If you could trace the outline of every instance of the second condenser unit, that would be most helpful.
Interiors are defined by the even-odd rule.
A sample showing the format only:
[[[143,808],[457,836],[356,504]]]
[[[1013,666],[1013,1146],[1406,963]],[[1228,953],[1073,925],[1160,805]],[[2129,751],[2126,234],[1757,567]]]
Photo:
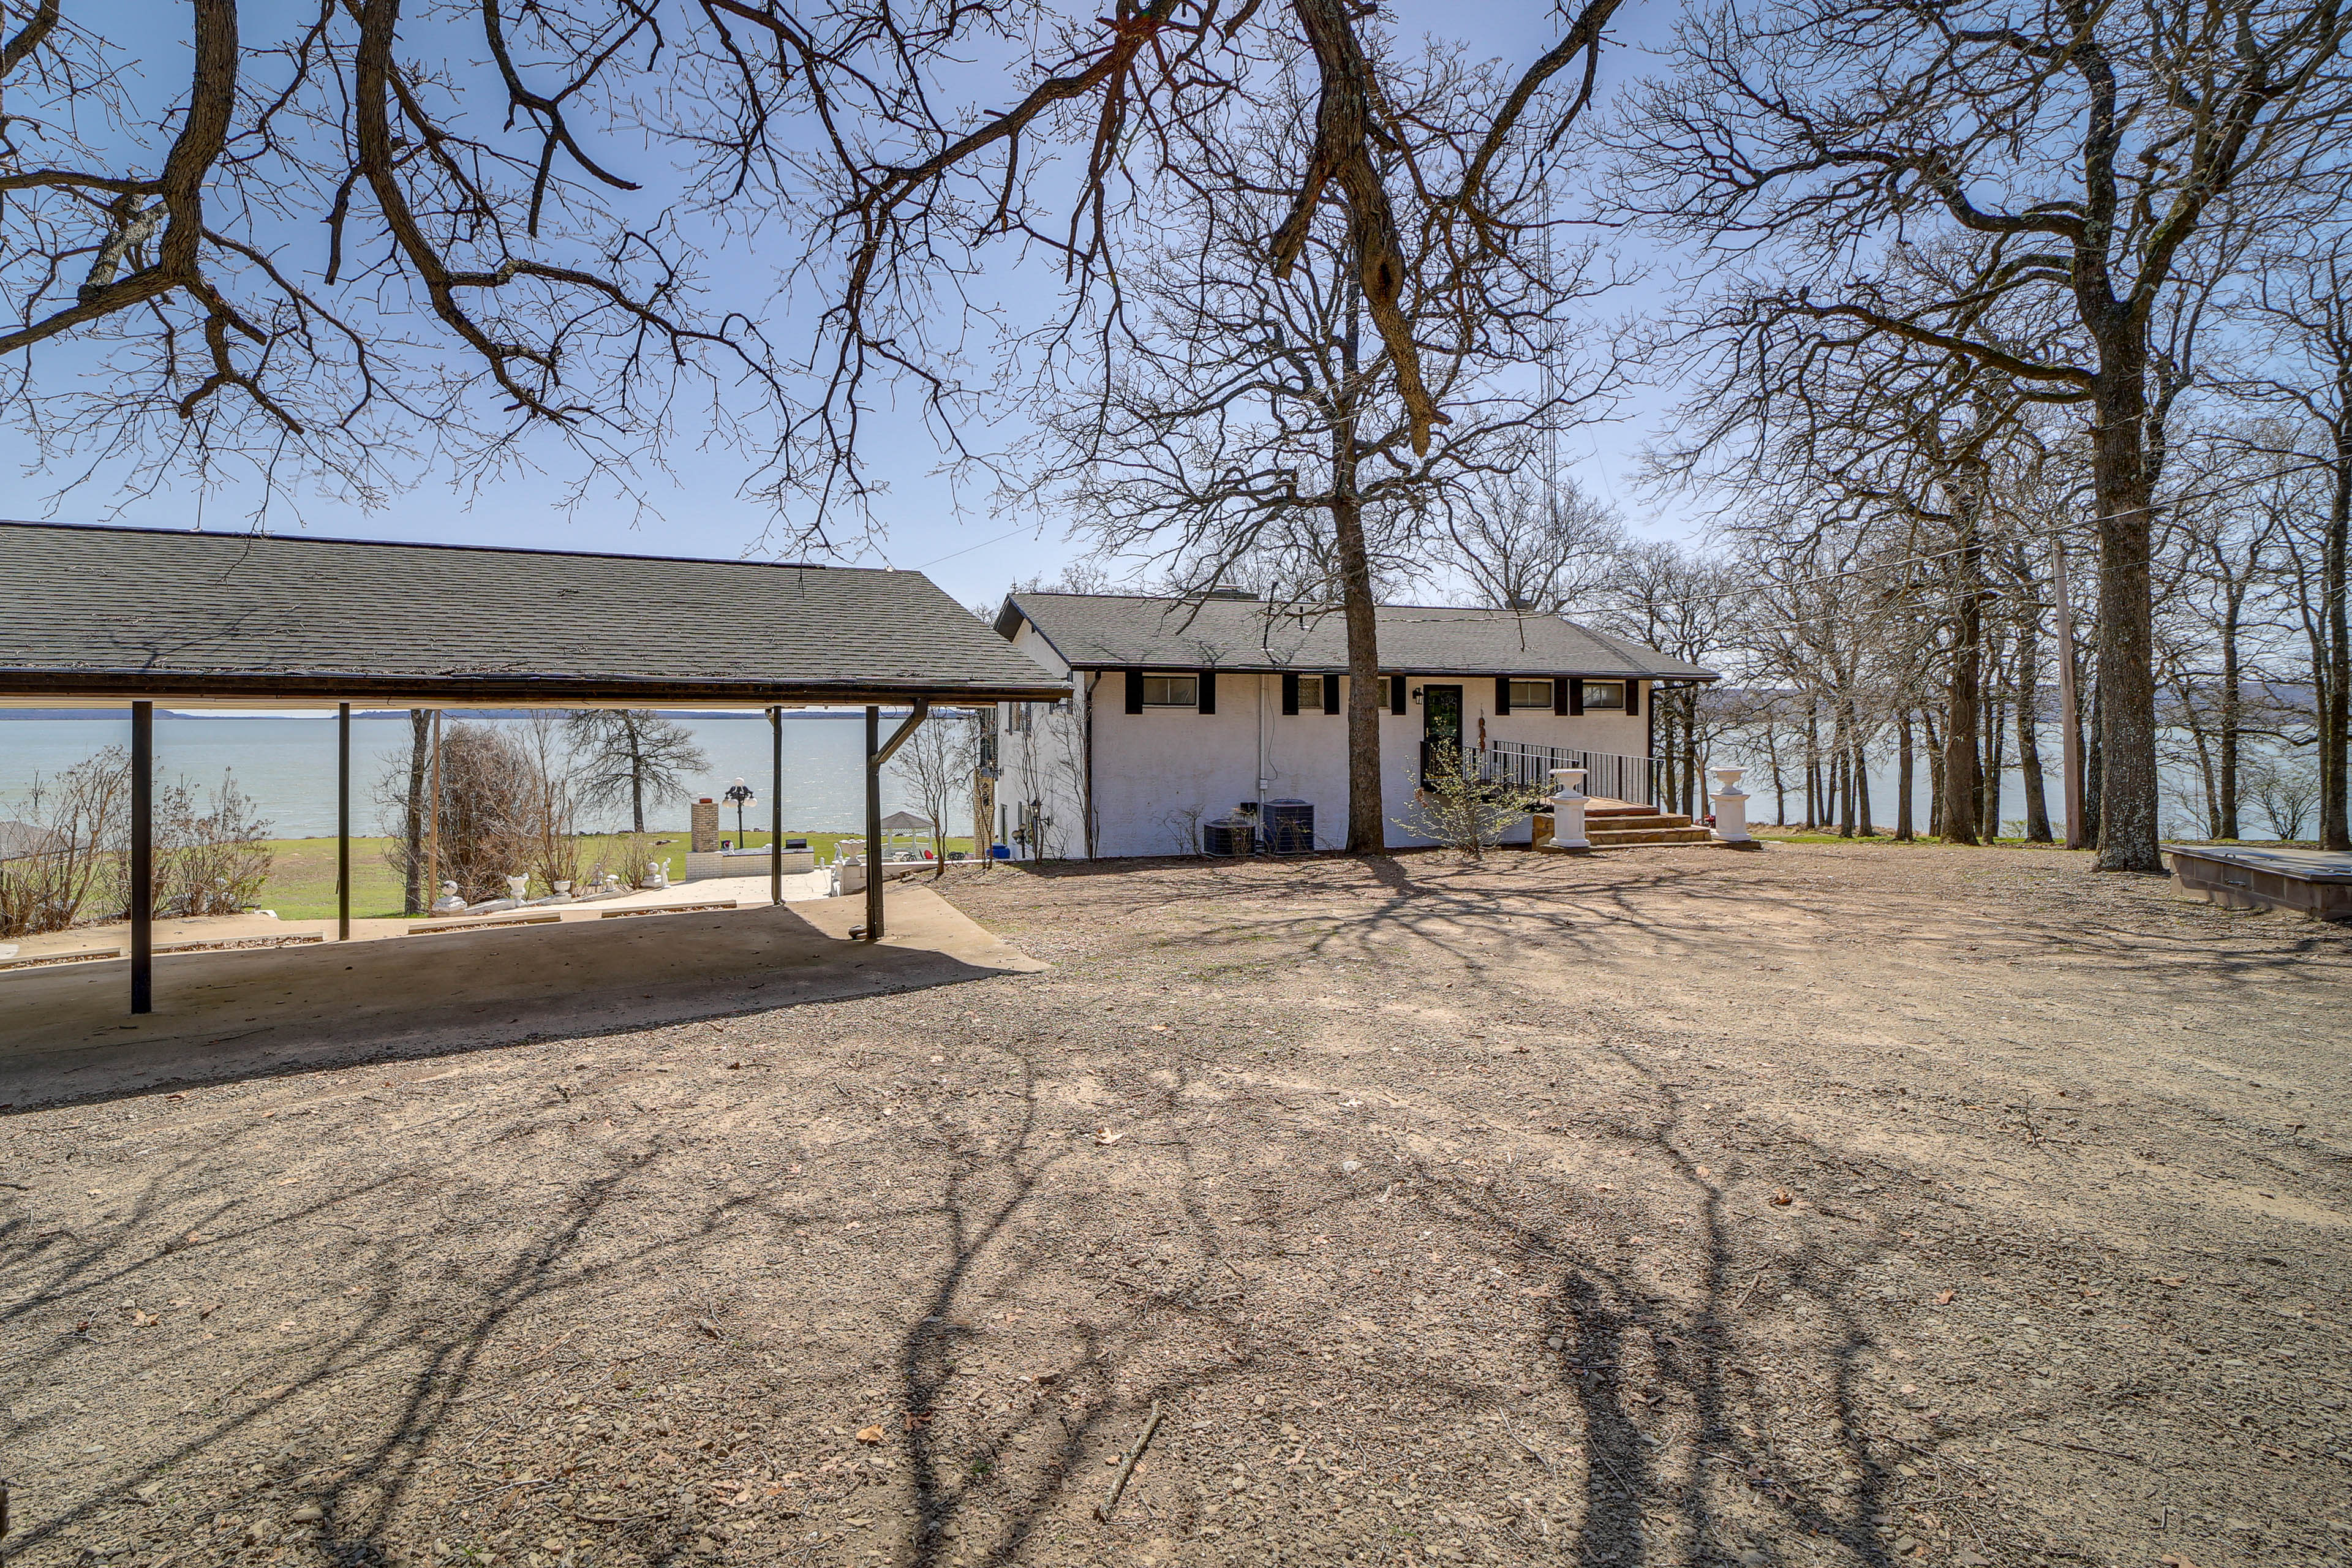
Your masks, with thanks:
[[[1270,800],[1265,805],[1265,846],[1268,852],[1275,854],[1309,854],[1315,849],[1314,808],[1311,802],[1293,797]]]

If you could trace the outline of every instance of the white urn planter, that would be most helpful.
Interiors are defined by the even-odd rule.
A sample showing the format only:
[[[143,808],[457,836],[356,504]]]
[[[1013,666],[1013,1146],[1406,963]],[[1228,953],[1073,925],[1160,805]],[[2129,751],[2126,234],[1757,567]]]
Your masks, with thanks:
[[[1709,795],[1714,807],[1714,835],[1717,841],[1727,844],[1753,846],[1754,842],[1746,824],[1746,812],[1749,796],[1738,787],[1746,771],[1740,767],[1722,767],[1708,769],[1717,780],[1717,790]]]
[[[1586,831],[1585,812],[1589,798],[1580,788],[1588,770],[1580,768],[1563,768],[1549,770],[1556,787],[1550,802],[1553,820],[1552,846],[1555,849],[1579,851],[1591,848]]]

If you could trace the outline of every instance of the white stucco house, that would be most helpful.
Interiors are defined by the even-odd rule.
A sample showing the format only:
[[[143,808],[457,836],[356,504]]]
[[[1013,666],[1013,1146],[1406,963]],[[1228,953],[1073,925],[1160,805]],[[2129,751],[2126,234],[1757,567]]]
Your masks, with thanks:
[[[1309,612],[1223,591],[1199,601],[1130,595],[1018,592],[1007,597],[994,623],[1000,634],[1070,683],[1066,701],[1000,704],[984,718],[982,810],[995,840],[1021,858],[1077,858],[1197,853],[1232,841],[1213,829],[1220,821],[1255,824],[1261,844],[1289,850],[1341,847],[1347,823],[1345,632],[1337,608]],[[1542,784],[1552,766],[1587,766],[1590,794],[1648,805],[1655,799],[1648,710],[1657,684],[1714,681],[1717,673],[1550,616],[1449,606],[1382,605],[1378,612],[1384,815],[1392,848],[1430,843],[1404,826],[1431,748],[1452,745],[1488,774]]]

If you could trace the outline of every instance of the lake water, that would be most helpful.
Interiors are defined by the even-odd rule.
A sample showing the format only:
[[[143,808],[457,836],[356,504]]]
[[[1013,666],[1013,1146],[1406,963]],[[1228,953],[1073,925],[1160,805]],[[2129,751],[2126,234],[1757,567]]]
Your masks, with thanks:
[[[279,837],[323,836],[334,832],[335,725],[331,717],[186,717],[160,712],[155,726],[160,777],[213,785],[230,769]],[[862,713],[789,715],[785,721],[784,800],[788,832],[857,831],[862,822]],[[0,720],[0,817],[17,816],[35,775],[53,775],[110,746],[129,744],[128,714],[116,718]],[[748,826],[760,829],[768,819],[771,760],[769,727],[763,719],[684,713],[672,716],[693,731],[711,763],[691,792],[718,797],[740,776],[761,796],[746,814]],[[409,730],[405,714],[355,715],[353,726],[354,830],[373,835],[376,784],[389,770],[404,767]],[[2176,803],[2189,781],[2166,772],[2166,833],[2199,836],[2192,815]],[[1770,823],[1774,807],[1766,770],[1751,766],[1746,783],[1752,822]],[[1895,816],[1892,773],[1872,769],[1873,816],[1884,832]],[[2021,778],[2013,765],[2004,771],[2001,814],[2005,826],[2021,822],[2024,813]],[[887,768],[882,798],[885,813],[920,806]],[[660,832],[684,831],[686,806],[682,800],[667,803],[648,825]],[[2054,735],[2047,743],[2051,815],[2063,836]],[[1927,768],[1923,758],[1918,770],[1916,807],[1919,830],[1926,831]],[[2272,837],[2250,805],[2243,826],[2250,837]],[[1791,820],[1802,814],[1801,787],[1788,799]],[[950,824],[961,825],[970,809],[959,802]],[[722,808],[722,822],[731,828],[734,816]]]
[[[332,717],[184,717],[159,711],[154,726],[159,778],[215,786],[228,771],[269,821],[272,837],[331,836],[335,830],[336,725]],[[788,832],[858,831],[863,820],[863,714],[788,715],[784,721],[784,818]],[[0,720],[0,817],[18,816],[36,776],[54,775],[110,746],[130,744],[128,713],[117,718]],[[741,718],[681,713],[672,716],[693,731],[711,765],[691,784],[691,795],[717,797],[739,776],[758,794],[747,811],[747,826],[762,830],[768,822],[772,756],[770,727],[762,716]],[[354,832],[373,835],[377,782],[396,770],[404,777],[410,730],[405,713],[355,716],[352,726]],[[648,813],[649,829],[684,831],[688,807],[682,798]],[[884,812],[921,808],[887,767],[882,790]],[[721,805],[722,825],[731,830],[735,814]],[[951,827],[970,811],[960,805]]]

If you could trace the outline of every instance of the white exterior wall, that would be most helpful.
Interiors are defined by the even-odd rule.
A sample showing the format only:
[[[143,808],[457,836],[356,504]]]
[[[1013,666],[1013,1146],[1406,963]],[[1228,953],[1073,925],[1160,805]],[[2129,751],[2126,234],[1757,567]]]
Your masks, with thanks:
[[[1065,711],[1033,704],[1030,732],[1015,731],[1010,704],[1000,717],[1000,804],[1041,801],[1048,820],[1042,847],[1045,855],[1078,858],[1087,854],[1080,819],[1087,723],[1091,714],[1096,833],[1093,854],[1106,858],[1198,853],[1201,825],[1231,813],[1241,801],[1297,797],[1313,803],[1318,848],[1339,848],[1346,841],[1348,800],[1344,687],[1341,713],[1282,714],[1280,675],[1220,674],[1213,715],[1190,709],[1148,708],[1140,714],[1126,713],[1123,674],[1081,672],[1073,682],[1078,697]],[[1496,717],[1492,676],[1409,678],[1408,691],[1431,684],[1462,686],[1465,748],[1499,741],[1640,756],[1647,752],[1647,718],[1612,711],[1568,717],[1528,710]],[[1394,848],[1433,843],[1405,826],[1419,778],[1423,706],[1412,700],[1404,716],[1391,714],[1383,679],[1380,718],[1388,844]],[[1014,642],[1057,668],[1063,668],[1045,640],[1024,623]]]
[[[1024,622],[1013,641],[1054,671],[1072,678],[1073,698],[1062,705],[1000,703],[998,734],[1000,778],[995,793],[1003,823],[998,841],[1011,843],[1009,826],[1021,820],[1022,808],[1034,803],[1045,816],[1038,845],[1013,846],[1018,858],[1087,858],[1083,793],[1087,706],[1085,694],[1087,682],[1102,683],[1098,674],[1073,673],[1034,626]],[[1026,710],[1026,724],[1021,722],[1020,710]]]
[[[1515,710],[1500,717],[1495,713],[1496,680],[1491,675],[1408,677],[1408,712],[1401,718],[1390,712],[1383,689],[1381,756],[1390,847],[1428,847],[1436,841],[1399,824],[1412,819],[1412,798],[1419,784],[1424,708],[1409,695],[1427,685],[1458,685],[1463,690],[1463,740],[1466,753],[1491,741],[1500,741],[1633,756],[1648,755],[1646,704],[1652,695],[1648,683],[1641,683],[1642,712],[1630,716],[1619,711],[1562,716],[1548,710]],[[1528,843],[1532,825],[1522,825],[1507,837],[1507,842]]]

